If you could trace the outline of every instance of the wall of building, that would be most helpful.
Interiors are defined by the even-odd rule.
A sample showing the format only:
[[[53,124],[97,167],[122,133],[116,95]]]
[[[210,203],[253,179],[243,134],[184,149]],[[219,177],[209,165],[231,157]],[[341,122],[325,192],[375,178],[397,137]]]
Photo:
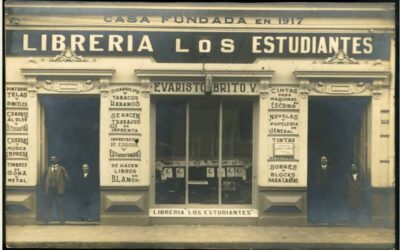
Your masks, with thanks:
[[[39,178],[44,165],[41,136],[41,111],[38,96],[49,94],[100,95],[100,187],[101,191],[100,224],[127,224],[131,225],[164,222],[149,218],[154,155],[152,141],[154,136],[151,132],[151,102],[155,79],[160,76],[170,80],[186,77],[198,81],[206,73],[213,75],[213,81],[228,79],[234,75],[245,81],[250,78],[258,83],[257,145],[255,145],[256,165],[255,164],[257,193],[254,203],[251,207],[258,210],[258,218],[238,219],[238,223],[248,223],[264,225],[307,225],[307,170],[308,96],[366,96],[371,98],[370,125],[370,161],[372,196],[372,223],[389,223],[394,216],[391,205],[385,210],[374,206],[382,201],[392,205],[394,182],[394,70],[394,20],[381,14],[394,13],[390,6],[373,4],[363,7],[356,4],[350,5],[347,10],[350,14],[339,13],[333,6],[319,6],[316,11],[319,15],[313,16],[308,5],[301,10],[281,5],[265,5],[268,12],[278,8],[280,13],[294,13],[305,18],[300,24],[283,25],[279,23],[261,27],[255,24],[227,24],[215,25],[166,23],[162,24],[155,22],[151,25],[104,20],[118,20],[118,16],[114,17],[93,15],[78,20],[73,16],[32,16],[28,14],[18,14],[18,10],[23,4],[10,2],[6,30],[33,30],[47,28],[66,30],[76,30],[78,25],[84,30],[96,30],[100,32],[105,29],[124,31],[134,28],[138,31],[156,31],[163,25],[165,31],[178,31],[193,32],[202,31],[215,32],[228,31],[235,32],[336,33],[389,35],[390,46],[389,58],[359,59],[344,59],[332,54],[329,58],[285,57],[259,58],[251,64],[209,63],[159,63],[148,57],[86,55],[80,59],[78,53],[67,58],[67,62],[55,59],[54,55],[18,56],[7,55],[6,60],[6,120],[7,124],[6,145],[7,154],[6,179],[6,205],[10,208],[6,218],[8,223],[34,223],[36,219],[36,189],[40,188]],[[295,164],[294,179],[284,183],[275,182],[271,176],[270,165]],[[137,146],[123,149],[114,143],[124,137],[126,128],[140,140]],[[279,123],[281,115],[292,115],[293,126],[284,130],[276,130],[270,120],[273,113]],[[136,113],[136,122],[127,127],[115,126],[114,117],[121,117],[128,112]],[[234,9],[251,19],[256,10],[244,11],[244,7],[235,5]],[[195,219],[173,218],[164,220],[186,223],[197,223]],[[125,167],[136,169],[134,174],[114,174]],[[64,84],[79,76],[73,80],[76,87],[72,89],[63,89]],[[281,96],[288,97],[287,101],[277,101]],[[284,148],[286,158],[278,157]],[[188,5],[184,9],[199,9]],[[12,205],[21,208],[12,211]],[[127,4],[127,9],[136,7]],[[277,21],[279,17],[274,16],[273,20]],[[358,17],[354,12],[360,12]]]

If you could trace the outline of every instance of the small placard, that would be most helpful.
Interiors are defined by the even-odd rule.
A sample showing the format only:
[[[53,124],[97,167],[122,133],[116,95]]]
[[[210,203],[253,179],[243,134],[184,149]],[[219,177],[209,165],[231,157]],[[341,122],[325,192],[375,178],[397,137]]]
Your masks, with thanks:
[[[208,185],[208,181],[189,181],[188,184],[191,185]]]
[[[275,143],[274,146],[274,156],[294,156],[294,144],[290,143]]]
[[[176,169],[176,178],[184,178],[185,176],[185,169],[180,167],[179,167],[177,168]]]
[[[225,170],[226,172],[225,168],[220,168],[219,173],[220,173],[220,177],[223,178],[227,177],[226,176],[226,174]]]
[[[244,173],[243,168],[244,167],[236,167],[235,170],[235,177],[243,177],[243,171]]]
[[[172,168],[165,168],[166,173],[166,177],[169,178],[173,178],[173,173]]]
[[[206,173],[207,178],[214,178],[215,176],[215,169],[212,167],[208,167],[207,170],[207,175]]]
[[[256,209],[223,208],[154,208],[150,210],[149,216],[154,217],[258,217],[258,210]]]
[[[227,177],[235,177],[235,168],[233,167],[227,167]]]

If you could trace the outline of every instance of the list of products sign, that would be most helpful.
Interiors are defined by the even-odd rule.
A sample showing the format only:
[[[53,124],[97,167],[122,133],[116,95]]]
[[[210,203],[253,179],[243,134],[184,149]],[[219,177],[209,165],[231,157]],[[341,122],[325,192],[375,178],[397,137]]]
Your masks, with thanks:
[[[269,152],[271,152],[268,161],[267,182],[272,185],[290,185],[299,183],[298,170],[298,161],[297,153],[299,129],[299,108],[300,102],[297,88],[293,87],[279,86],[275,86],[270,89],[270,96],[268,104],[268,145],[270,145]]]
[[[28,183],[29,170],[28,165],[29,153],[28,146],[29,148],[28,127],[28,91],[26,85],[6,85],[6,108],[5,112],[6,128],[6,185],[23,185]]]
[[[115,184],[130,183],[140,183],[139,168],[142,158],[140,146],[141,142],[141,123],[142,107],[140,99],[139,91],[131,87],[118,87],[111,90],[108,116],[109,114],[109,136],[110,142],[108,156],[111,169],[111,183]]]

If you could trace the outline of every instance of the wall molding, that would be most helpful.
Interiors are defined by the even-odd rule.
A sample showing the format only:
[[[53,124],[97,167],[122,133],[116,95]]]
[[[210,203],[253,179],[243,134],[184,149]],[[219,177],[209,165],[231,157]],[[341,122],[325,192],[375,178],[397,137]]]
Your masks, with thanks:
[[[27,67],[21,69],[22,75],[27,79],[29,96],[34,96],[40,88],[50,93],[85,93],[91,91],[98,91],[105,98],[108,94],[109,84],[111,79],[115,73],[115,69],[109,68],[99,68],[91,63],[87,63],[82,62],[78,67],[72,62],[72,67],[70,62],[61,65],[56,62],[48,63],[42,67],[39,65],[35,65],[35,67]]]
[[[297,70],[293,72],[294,76],[298,79],[301,91],[301,96],[304,97],[308,95],[371,95],[378,99],[383,89],[389,88],[389,80],[391,73],[385,70],[371,68],[373,67],[366,68],[362,66],[363,69],[358,69],[359,64],[352,65],[351,67],[348,65],[338,64],[340,65],[331,65],[331,69],[311,69]]]

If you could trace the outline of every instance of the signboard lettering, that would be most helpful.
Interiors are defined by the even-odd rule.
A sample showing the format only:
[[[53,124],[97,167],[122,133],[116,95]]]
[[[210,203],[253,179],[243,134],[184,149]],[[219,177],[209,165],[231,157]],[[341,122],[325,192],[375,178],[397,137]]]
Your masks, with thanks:
[[[289,87],[273,87],[270,92],[269,107],[269,109],[298,109],[299,107],[299,103],[298,90],[297,88]]]
[[[120,162],[116,163],[111,163],[112,173],[111,178],[111,182],[114,183],[137,183],[140,181],[138,173],[138,164],[136,163],[123,163]]]
[[[5,112],[6,134],[5,144],[6,156],[6,185],[26,185],[30,180],[29,176],[32,174],[28,166],[28,161],[30,156],[29,149],[30,144],[28,136],[29,129],[28,122],[29,113],[28,110],[28,90],[26,85],[9,84],[5,86],[6,109]]]
[[[27,162],[18,160],[19,161],[9,161],[8,159],[6,166],[6,178],[7,184],[16,184],[27,183],[27,172],[28,164]]]
[[[11,30],[6,33],[6,56],[48,56],[57,54],[69,47],[79,55],[102,56],[151,56],[158,62],[182,62],[221,63],[225,62],[234,63],[250,63],[261,57],[292,57],[325,58],[341,51],[354,58],[377,59],[385,60],[389,58],[389,48],[390,38],[389,34],[319,33],[293,33],[289,34],[273,33],[196,32],[173,32],[105,31],[35,31]]]
[[[28,94],[27,87],[25,86],[19,86],[13,85],[15,86],[6,86],[6,107],[15,108],[26,108],[28,107],[27,100]]]
[[[270,162],[268,168],[268,182],[271,183],[295,184],[299,182],[297,175],[298,168],[298,164],[296,163],[280,162]]]
[[[110,108],[139,108],[142,106],[141,105],[138,94],[139,94],[139,91],[133,88],[129,87],[122,87],[114,89],[110,92],[112,93],[110,101]]]
[[[152,217],[258,217],[258,209],[244,209],[230,208],[232,209],[224,208],[158,208],[156,209],[150,209],[149,215]]]
[[[252,18],[237,16],[238,17],[224,16],[217,16],[213,17],[207,16],[192,16],[188,15],[168,16],[151,16],[141,15],[143,16],[135,15],[124,15],[112,16],[108,15],[103,17],[103,21],[106,23],[116,23],[149,24],[153,23],[160,24],[211,24],[215,25],[222,24],[277,24],[285,25],[289,24],[294,25],[299,25],[303,23],[303,18],[299,17],[268,17]]]
[[[12,136],[7,134],[6,139],[6,157],[7,161],[6,166],[6,178],[7,184],[24,184],[28,183],[27,178],[27,171],[29,155],[28,152],[29,140],[26,136],[14,135]]]
[[[109,98],[109,139],[108,159],[110,166],[109,176],[107,178],[109,183],[118,185],[130,183],[137,184],[141,182],[141,172],[140,167],[142,160],[141,141],[142,111],[140,93],[137,89],[130,87],[117,87],[110,90],[111,94]]]
[[[28,116],[28,111],[12,110],[7,109],[6,114],[6,132],[13,133],[27,133],[28,131],[28,122],[27,124]]]
[[[288,136],[289,137],[275,136],[269,136],[267,142],[269,146],[268,150],[269,150],[270,154],[269,161],[274,161],[278,160],[281,161],[285,160],[292,161],[297,159],[298,155],[298,137],[294,137]]]
[[[206,84],[200,81],[198,82],[182,82],[184,81],[164,82],[158,81],[151,84],[151,90],[152,94],[182,94],[199,95],[203,95],[206,90]],[[256,82],[214,82],[212,86],[212,95],[230,95],[228,94],[236,95],[234,94],[243,95],[257,95],[259,92],[259,84]]]
[[[273,86],[270,90],[270,100],[268,104],[268,142],[270,155],[268,161],[267,182],[271,185],[277,186],[294,185],[299,184],[298,157],[298,145],[299,125],[299,109],[300,101],[298,88],[287,86]]]
[[[141,124],[140,116],[140,112],[138,111],[126,110],[127,111],[116,110],[112,110],[114,111],[110,111],[110,132],[116,134],[114,133],[133,134],[140,134],[138,126],[139,125]]]
[[[299,117],[298,113],[278,112],[270,112],[269,115],[269,131],[268,129],[269,134],[297,134],[299,133],[298,129],[299,125],[298,121]]]
[[[7,135],[6,142],[6,153],[7,159],[23,159],[27,160],[28,158],[28,152],[27,148],[29,144],[28,138],[25,136],[13,136]]]

